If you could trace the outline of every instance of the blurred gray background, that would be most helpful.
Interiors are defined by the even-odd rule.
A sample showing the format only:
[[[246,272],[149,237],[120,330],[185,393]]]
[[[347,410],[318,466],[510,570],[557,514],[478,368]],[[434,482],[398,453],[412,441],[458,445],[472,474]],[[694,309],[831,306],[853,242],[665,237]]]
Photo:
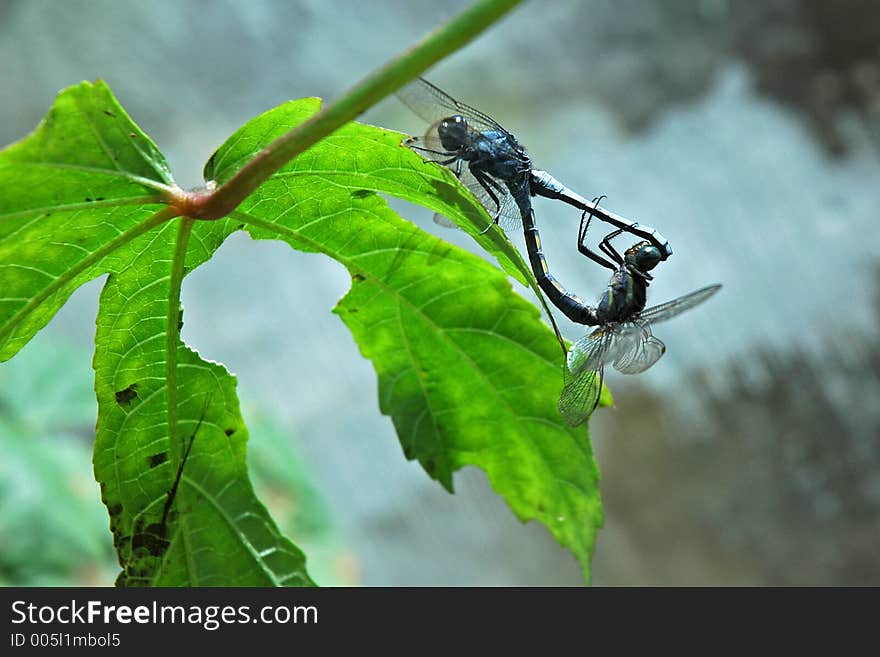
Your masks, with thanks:
[[[710,303],[657,329],[669,352],[653,369],[638,378],[608,375],[617,407],[597,412],[591,428],[601,472],[607,523],[598,536],[593,582],[606,585],[805,584],[880,584],[880,254],[880,4],[868,1],[779,0],[735,3],[722,0],[583,1],[528,2],[426,76],[455,96],[493,115],[527,146],[535,162],[587,197],[607,194],[603,206],[657,227],[670,239],[676,254],[656,271],[648,303],[658,303],[716,281],[725,287]],[[576,585],[582,582],[577,564],[540,525],[521,525],[476,470],[461,471],[452,497],[403,456],[389,419],[378,413],[375,374],[331,309],[350,284],[344,268],[329,259],[237,234],[184,283],[185,340],[238,375],[245,418],[268,416],[307,474],[333,535],[318,552],[319,582],[382,585]],[[383,2],[168,0],[141,3],[104,0],[0,0],[0,145],[32,131],[60,89],[84,79],[105,78],[129,113],[165,152],[180,185],[198,186],[204,161],[242,122],[288,99],[316,95],[331,99],[466,5],[460,1],[420,0]],[[563,283],[587,299],[599,296],[608,275],[579,256],[575,248],[577,214],[541,199],[535,203],[550,266]],[[54,321],[17,358],[38,360],[65,351],[87,372],[100,280],[79,290]],[[424,126],[392,97],[367,113],[363,120],[418,135]],[[424,209],[393,202],[402,215],[476,253],[467,236],[435,226]],[[71,572],[73,582],[111,584],[113,567]],[[0,470],[0,507],[16,503],[7,491],[30,484]],[[30,367],[13,376],[0,365],[0,400]],[[92,419],[67,438],[89,447]],[[576,340],[580,329],[559,317],[565,336]],[[12,583],[30,581],[13,570],[0,575]],[[86,379],[81,402],[94,405]]]

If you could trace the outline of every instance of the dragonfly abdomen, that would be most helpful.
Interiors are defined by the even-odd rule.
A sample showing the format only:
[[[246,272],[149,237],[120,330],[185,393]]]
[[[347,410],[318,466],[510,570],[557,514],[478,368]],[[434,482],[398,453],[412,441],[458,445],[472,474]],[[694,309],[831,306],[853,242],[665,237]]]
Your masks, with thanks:
[[[523,212],[524,235],[528,254],[531,267],[540,287],[556,307],[573,322],[591,326],[599,324],[596,308],[589,306],[575,294],[568,292],[550,272],[548,265],[542,251],[539,232],[535,223],[533,211]]]

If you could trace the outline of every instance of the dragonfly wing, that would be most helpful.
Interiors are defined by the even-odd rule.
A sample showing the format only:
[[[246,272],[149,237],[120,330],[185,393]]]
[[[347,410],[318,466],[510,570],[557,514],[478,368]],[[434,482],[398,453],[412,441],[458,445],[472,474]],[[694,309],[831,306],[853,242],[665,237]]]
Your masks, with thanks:
[[[519,211],[508,188],[503,183],[494,178],[488,177],[496,185],[489,184],[489,188],[480,183],[471,171],[467,163],[464,163],[459,179],[478,200],[490,216],[493,221],[498,218],[499,223],[506,222],[515,224],[519,220]]]
[[[501,206],[495,215],[490,209],[489,214],[495,219],[497,215],[499,225],[506,231],[518,231],[522,226],[522,218],[521,211],[513,195],[508,190],[501,202]],[[527,194],[522,198],[528,198]]]
[[[716,284],[701,289],[673,300],[647,309],[641,312],[639,316],[641,320],[645,320],[653,324],[661,321],[665,321],[703,302],[716,293],[722,286]]]
[[[398,99],[417,115],[429,123],[435,123],[455,112],[454,108],[451,112],[444,98],[445,94],[423,79],[418,78],[395,92]],[[435,92],[440,92],[441,96]]]
[[[433,218],[434,223],[445,228],[456,229],[460,229],[460,227],[454,222],[443,215],[439,213],[435,213],[432,218]]]
[[[443,147],[437,134],[435,124],[430,127],[424,137],[410,137],[404,144],[428,160],[446,166],[469,190],[486,210],[494,222],[495,218],[503,228],[517,230],[521,225],[521,215],[520,210],[508,186],[501,181],[485,174],[491,181],[487,187],[480,183],[471,171],[468,162],[447,151]],[[458,227],[455,223],[441,215],[435,215],[435,222],[446,227]],[[529,181],[524,177],[522,183],[522,198],[528,199],[527,185]]]
[[[520,211],[512,195],[506,187],[500,186],[500,194],[493,186],[492,191],[498,201],[497,205],[489,193],[472,174],[466,162],[462,162],[460,174],[456,172],[455,164],[448,165],[453,174],[457,176],[462,183],[477,199],[487,212],[493,221],[497,219],[502,228],[517,230],[521,225]],[[442,215],[435,214],[434,221],[439,225],[458,228],[457,224]]]
[[[558,409],[566,423],[572,426],[577,426],[584,422],[592,413],[598,404],[601,392],[604,371],[602,367],[596,370],[583,370],[577,374],[573,374],[567,366],[563,366],[563,373],[564,387],[558,403]]]
[[[653,335],[650,327],[654,323],[667,320],[705,301],[720,289],[721,285],[712,285],[683,296],[669,302],[652,307],[640,313],[638,320],[620,327],[617,334],[620,347],[616,350],[613,366],[619,371],[626,374],[637,374],[645,371],[658,361],[665,352],[665,344]]]
[[[566,365],[574,376],[585,370],[596,370],[608,363],[616,360],[621,351],[630,347],[627,341],[621,341],[615,326],[606,326],[597,329],[575,342],[568,351]]]
[[[395,95],[416,114],[429,123],[435,123],[456,114],[463,116],[470,126],[480,131],[491,130],[496,130],[513,138],[511,134],[493,119],[482,112],[456,100],[423,78],[419,78],[399,90]]]
[[[624,374],[637,374],[645,371],[658,361],[665,352],[665,346],[663,342],[652,335],[648,322],[638,322],[623,325],[616,335],[617,348],[614,355],[613,367]]]

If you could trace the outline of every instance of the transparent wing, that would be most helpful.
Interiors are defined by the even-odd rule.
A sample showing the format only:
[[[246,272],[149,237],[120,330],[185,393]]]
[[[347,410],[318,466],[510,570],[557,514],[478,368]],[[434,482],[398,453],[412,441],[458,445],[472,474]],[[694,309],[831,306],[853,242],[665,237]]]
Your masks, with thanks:
[[[615,333],[612,327],[606,326],[597,329],[575,342],[570,348],[567,354],[566,364],[569,371],[576,376],[585,371],[599,369],[607,362],[611,362],[616,358],[617,344]]]
[[[434,223],[445,228],[456,229],[460,229],[460,227],[454,222],[443,215],[438,213],[436,213],[432,216]]]
[[[622,325],[616,330],[614,338],[615,342],[614,357],[612,364],[615,369],[625,374],[637,374],[645,371],[658,361],[665,352],[665,346],[663,342],[652,335],[649,323],[642,321]]]
[[[622,324],[614,324],[601,327],[574,343],[567,354],[567,367],[574,376],[586,371],[599,369],[610,363],[617,370],[626,374],[635,374],[648,370],[665,352],[665,345],[658,339],[652,335],[649,324],[644,320]]]
[[[701,289],[673,300],[647,309],[640,313],[639,318],[652,324],[667,320],[703,302],[721,289],[721,285],[715,284]]]
[[[516,231],[521,228],[522,223],[520,210],[513,196],[507,188],[503,186],[504,193],[499,196],[498,191],[492,190],[499,202],[497,206],[492,198],[482,185],[468,171],[461,176],[462,181],[486,209],[490,216],[495,221],[506,231]]]
[[[466,118],[470,126],[480,131],[491,130],[496,130],[513,138],[513,135],[506,130],[492,118],[476,109],[456,100],[423,78],[419,78],[396,92],[397,97],[416,114],[429,123],[433,124],[454,114],[459,114]]]
[[[642,312],[637,320],[616,327],[613,349],[609,350],[613,353],[613,360],[609,358],[614,368],[624,374],[637,374],[645,371],[657,362],[665,352],[665,344],[659,339],[652,335],[651,324],[669,319],[703,302],[717,292],[722,286],[712,285],[701,289],[672,301],[652,307]]]
[[[491,177],[490,192],[474,177],[466,161],[445,150],[436,131],[437,124],[433,124],[424,137],[412,137],[405,141],[406,145],[427,159],[448,167],[480,202],[494,220],[506,230],[518,230],[521,225],[521,214],[516,202],[507,185],[503,182]],[[440,215],[435,215],[435,222],[446,227],[457,227],[455,223]],[[529,198],[525,188],[528,184],[528,180],[524,175],[522,183],[524,189],[523,198]]]
[[[577,374],[572,374],[568,367],[563,366],[564,387],[558,403],[558,409],[564,420],[571,426],[577,426],[583,423],[597,407],[601,393],[604,371],[601,367],[597,370],[584,370]]]

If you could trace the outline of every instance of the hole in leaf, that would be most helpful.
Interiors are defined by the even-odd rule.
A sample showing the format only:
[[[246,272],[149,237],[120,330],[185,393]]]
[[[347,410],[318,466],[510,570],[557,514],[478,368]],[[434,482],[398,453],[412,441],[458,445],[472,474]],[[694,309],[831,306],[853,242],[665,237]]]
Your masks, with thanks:
[[[138,399],[137,384],[133,383],[124,389],[116,392],[115,395],[116,402],[121,406],[126,407],[130,406],[134,399]]]

